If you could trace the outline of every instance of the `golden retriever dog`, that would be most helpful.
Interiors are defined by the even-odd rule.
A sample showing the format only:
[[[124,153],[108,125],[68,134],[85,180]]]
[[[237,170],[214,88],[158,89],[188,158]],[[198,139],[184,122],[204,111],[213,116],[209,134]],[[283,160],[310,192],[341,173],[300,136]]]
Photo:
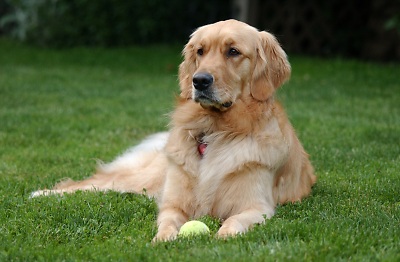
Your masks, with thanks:
[[[159,211],[157,222],[158,230],[154,241],[175,240],[181,226],[189,220],[208,215],[221,219],[222,225],[216,235],[223,237],[233,236],[247,231],[255,224],[262,223],[273,215],[277,204],[298,201],[307,196],[316,180],[311,163],[282,107],[274,98],[274,91],[290,78],[291,68],[286,55],[274,36],[267,32],[262,32],[244,23],[233,19],[199,27],[192,35],[183,52],[184,59],[179,67],[180,95],[171,119],[169,132],[153,135],[109,164],[101,165],[96,175],[79,182],[70,180],[59,183],[53,189],[36,191],[31,196],[68,193],[78,190],[112,190],[124,192],[143,193],[157,200]]]

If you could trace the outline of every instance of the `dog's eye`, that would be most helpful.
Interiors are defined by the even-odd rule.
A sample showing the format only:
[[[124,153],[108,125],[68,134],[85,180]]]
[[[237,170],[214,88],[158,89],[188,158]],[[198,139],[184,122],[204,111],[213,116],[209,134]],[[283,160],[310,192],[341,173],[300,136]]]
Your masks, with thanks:
[[[228,56],[237,56],[241,54],[238,50],[234,48],[230,48],[228,52]]]
[[[204,49],[200,48],[197,50],[197,54],[200,56],[202,56],[204,51],[202,50]]]

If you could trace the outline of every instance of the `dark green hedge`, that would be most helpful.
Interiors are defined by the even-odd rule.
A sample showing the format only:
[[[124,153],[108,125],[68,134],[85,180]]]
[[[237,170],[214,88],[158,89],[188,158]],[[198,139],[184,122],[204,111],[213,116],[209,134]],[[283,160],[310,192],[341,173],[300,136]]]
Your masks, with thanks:
[[[230,1],[225,0],[214,3],[206,3],[201,0],[184,1],[186,0],[145,0],[141,1],[115,0],[20,0],[11,2],[12,12],[4,19],[2,25],[12,29],[14,35],[28,42],[46,46],[64,47],[81,45],[114,46],[137,44],[168,42],[175,42],[187,39],[188,35],[198,26],[218,20],[229,18],[230,14]]]

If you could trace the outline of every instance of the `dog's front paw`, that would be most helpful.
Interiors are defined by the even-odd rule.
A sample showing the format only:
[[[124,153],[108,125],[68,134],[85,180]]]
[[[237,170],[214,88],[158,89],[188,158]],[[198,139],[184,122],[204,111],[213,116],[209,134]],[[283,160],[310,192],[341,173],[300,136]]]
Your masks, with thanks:
[[[243,227],[243,225],[239,222],[233,219],[229,219],[224,222],[219,230],[218,229],[217,236],[220,238],[225,238],[237,236],[238,234],[245,233],[247,229]]]
[[[178,231],[176,227],[170,226],[163,229],[159,229],[158,233],[156,235],[153,239],[152,241],[153,243],[163,241],[172,241],[176,239],[178,234]]]
[[[237,228],[226,227],[228,226],[223,226],[218,230],[217,235],[217,237],[222,238],[224,239],[229,237],[233,237],[241,233],[241,232],[236,229]]]

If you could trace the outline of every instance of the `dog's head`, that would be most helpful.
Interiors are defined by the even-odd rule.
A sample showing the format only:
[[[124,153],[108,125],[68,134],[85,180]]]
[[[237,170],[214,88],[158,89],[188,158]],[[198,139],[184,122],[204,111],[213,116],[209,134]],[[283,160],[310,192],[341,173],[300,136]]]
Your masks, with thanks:
[[[274,91],[284,83],[290,76],[291,69],[285,53],[273,35],[266,32],[260,32],[256,29],[244,23],[234,20],[227,20],[198,28],[192,35],[190,40],[183,50],[184,61],[180,64],[179,74],[181,93],[182,98],[192,99],[205,108],[212,108],[225,111],[235,104],[236,100],[243,96],[250,96],[257,101],[265,101],[273,95]]]

